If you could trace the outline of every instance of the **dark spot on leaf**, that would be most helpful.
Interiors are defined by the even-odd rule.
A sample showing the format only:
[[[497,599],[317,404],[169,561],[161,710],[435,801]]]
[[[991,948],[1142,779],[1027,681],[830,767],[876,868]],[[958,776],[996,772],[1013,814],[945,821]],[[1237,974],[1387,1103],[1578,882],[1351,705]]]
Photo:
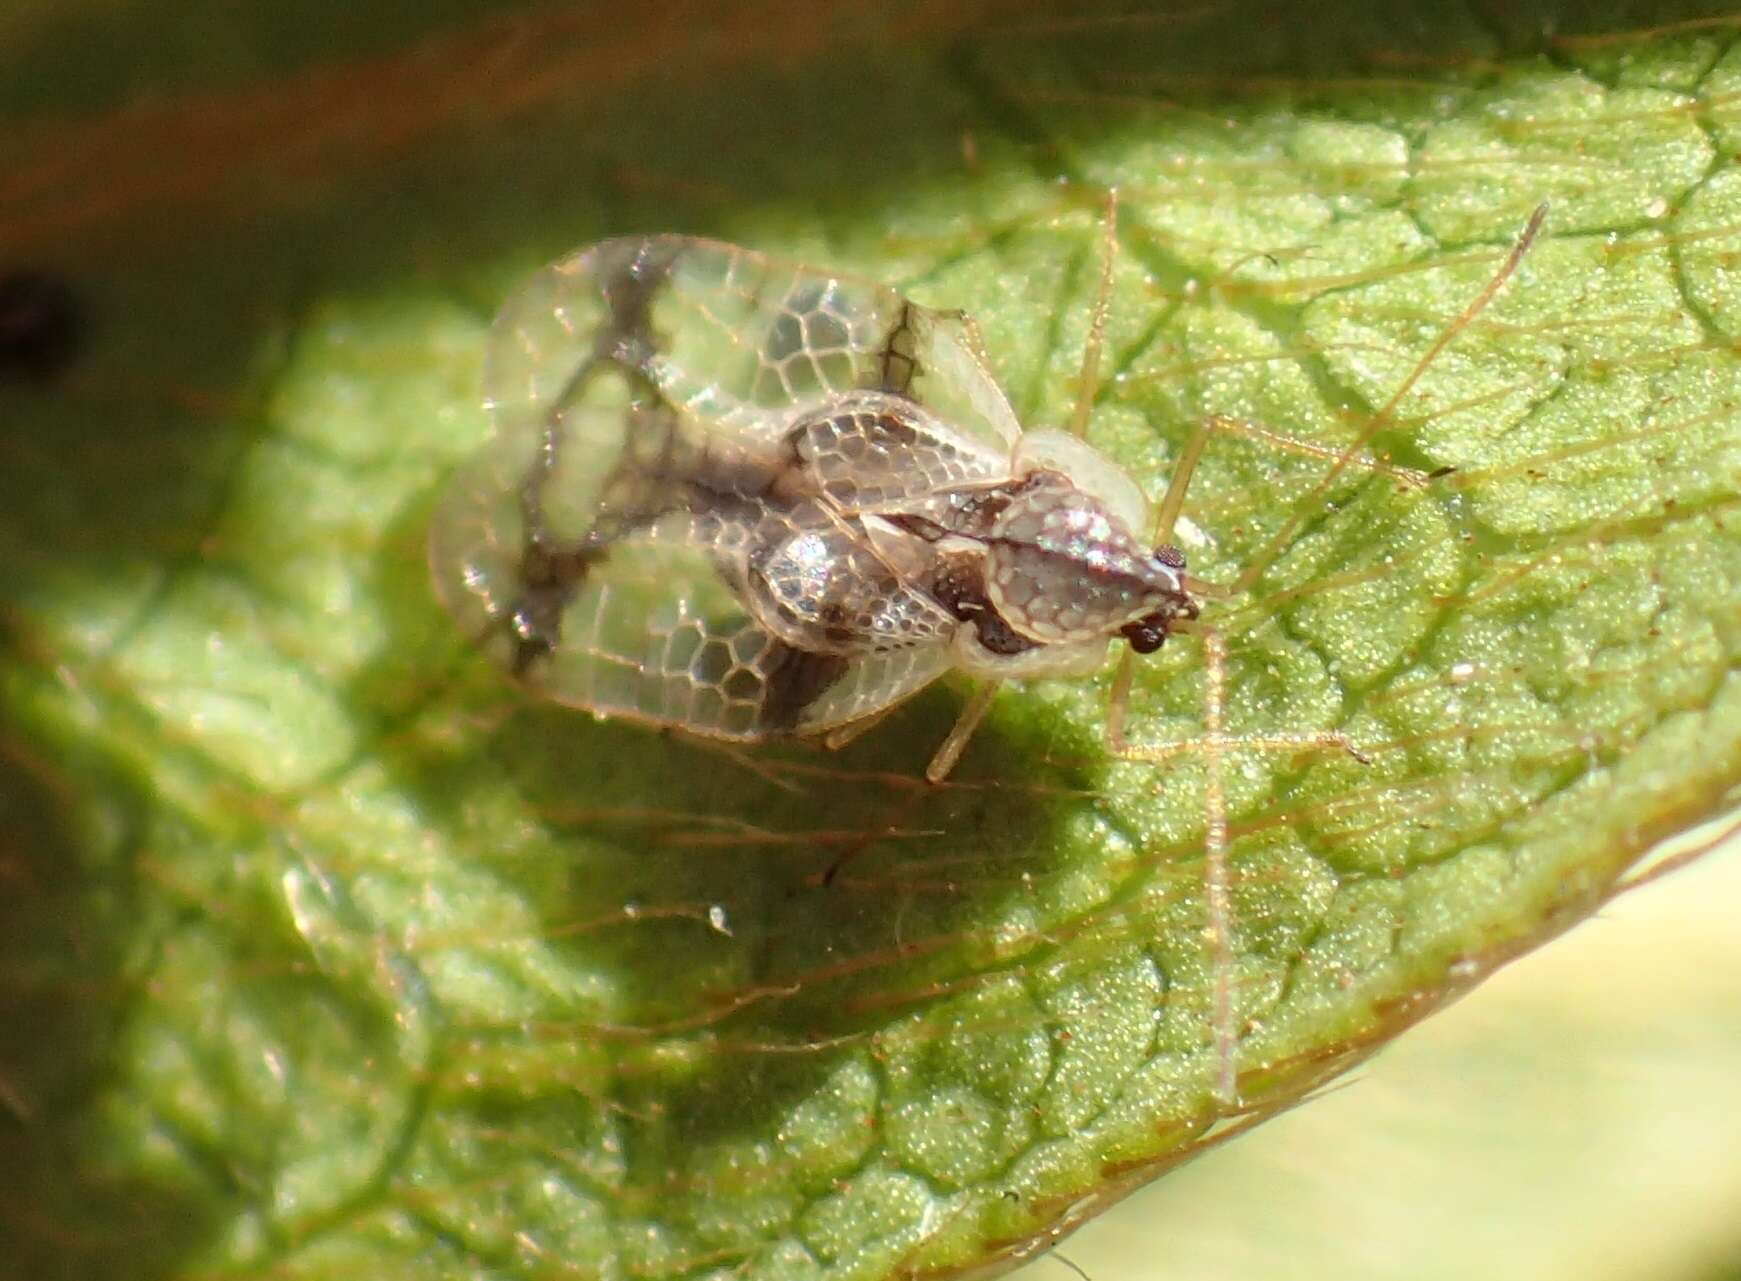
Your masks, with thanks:
[[[62,280],[43,272],[19,271],[0,278],[0,378],[12,377],[47,378],[61,370],[76,350],[80,328],[78,306],[72,291]]]

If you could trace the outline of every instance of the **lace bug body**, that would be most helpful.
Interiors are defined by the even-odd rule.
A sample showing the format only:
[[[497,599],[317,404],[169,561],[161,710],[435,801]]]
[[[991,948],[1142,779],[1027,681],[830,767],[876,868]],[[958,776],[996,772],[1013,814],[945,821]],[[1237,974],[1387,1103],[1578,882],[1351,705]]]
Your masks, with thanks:
[[[1075,676],[1099,670],[1113,638],[1149,653],[1175,620],[1197,615],[1177,549],[1144,544],[1149,506],[1137,486],[1107,457],[1064,431],[1022,432],[965,316],[924,309],[886,288],[711,241],[658,235],[605,241],[545,269],[507,303],[493,329],[485,378],[496,437],[455,482],[433,527],[432,562],[441,599],[495,657],[538,694],[594,712],[736,741],[839,732],[888,710],[952,668],[985,678]]]

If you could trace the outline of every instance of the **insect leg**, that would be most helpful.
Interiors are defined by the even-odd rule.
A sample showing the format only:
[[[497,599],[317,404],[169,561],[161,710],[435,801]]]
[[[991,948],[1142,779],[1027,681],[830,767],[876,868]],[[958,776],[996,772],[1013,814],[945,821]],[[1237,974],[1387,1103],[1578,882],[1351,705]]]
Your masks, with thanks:
[[[1168,486],[1156,508],[1153,534],[1155,544],[1170,544],[1190,482],[1211,437],[1218,431],[1255,439],[1280,449],[1331,461],[1340,466],[1354,466],[1392,477],[1408,488],[1425,488],[1433,477],[1428,473],[1392,464],[1360,454],[1350,455],[1345,451],[1289,436],[1240,420],[1220,415],[1208,415],[1198,423],[1174,464]],[[1228,588],[1226,594],[1232,594],[1238,588]]]
[[[1170,544],[1181,509],[1192,478],[1213,430],[1213,419],[1205,419],[1196,427],[1174,465],[1167,488],[1156,508],[1152,542],[1158,546]]]
[[[989,680],[981,684],[963,707],[952,729],[937,749],[925,771],[927,780],[933,783],[943,782],[954,769],[972,736],[988,711],[1001,686],[1001,681]]]
[[[1195,738],[1156,744],[1134,744],[1128,738],[1125,730],[1134,665],[1128,649],[1118,665],[1109,698],[1105,732],[1109,754],[1119,759],[1156,764],[1190,752],[1205,757],[1205,860],[1204,887],[1207,931],[1211,953],[1211,1031],[1217,1068],[1212,1091],[1217,1101],[1228,1108],[1239,1103],[1235,1059],[1238,1041],[1232,990],[1233,957],[1229,871],[1229,832],[1226,809],[1225,764],[1228,752],[1250,750],[1295,753],[1319,749],[1340,749],[1366,761],[1345,735],[1333,732],[1232,736],[1225,733],[1226,647],[1223,637],[1213,627],[1195,627],[1203,638],[1205,674],[1204,733]]]
[[[876,712],[839,726],[827,732],[822,738],[823,746],[830,751],[842,750],[870,730],[878,726],[903,704],[897,702]]]
[[[1077,400],[1070,426],[1071,433],[1078,438],[1084,437],[1097,393],[1107,319],[1109,312],[1117,243],[1117,187],[1110,187],[1107,192],[1103,229],[1101,275],[1078,378]]]
[[[1452,341],[1481,314],[1515,273],[1539,234],[1549,207],[1545,204],[1538,205],[1496,272],[1479,293],[1445,327],[1392,394],[1357,435],[1355,439],[1343,449],[1315,487],[1296,504],[1294,510],[1257,557],[1247,564],[1233,586],[1237,592],[1248,588],[1258,580],[1292,539],[1310,512],[1321,508],[1324,497],[1344,469],[1356,464],[1367,444],[1393,423],[1396,409]]]

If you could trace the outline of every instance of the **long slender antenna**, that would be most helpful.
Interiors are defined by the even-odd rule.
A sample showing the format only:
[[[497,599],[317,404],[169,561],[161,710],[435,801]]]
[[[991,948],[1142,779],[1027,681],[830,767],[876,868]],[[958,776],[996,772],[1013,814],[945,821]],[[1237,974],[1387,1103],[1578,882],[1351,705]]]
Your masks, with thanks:
[[[1193,475],[1208,443],[1209,431],[1206,426],[1200,426],[1193,434],[1173,466],[1168,486],[1155,512],[1151,541],[1157,545],[1171,543],[1176,524]]]
[[[1117,241],[1118,192],[1116,187],[1108,187],[1103,225],[1101,275],[1078,380],[1078,397],[1070,427],[1072,434],[1078,438],[1084,437],[1097,394],[1105,332],[1110,306]]]
[[[1392,422],[1396,408],[1447,346],[1492,302],[1506,282],[1512,277],[1537,238],[1550,206],[1545,202],[1537,206],[1498,271],[1476,297],[1447,326],[1412,370],[1349,446],[1345,448],[1311,492],[1298,502],[1287,520],[1236,581],[1234,590],[1245,590],[1260,576],[1302,525],[1308,510],[1315,510],[1334,482],[1370,441]]]

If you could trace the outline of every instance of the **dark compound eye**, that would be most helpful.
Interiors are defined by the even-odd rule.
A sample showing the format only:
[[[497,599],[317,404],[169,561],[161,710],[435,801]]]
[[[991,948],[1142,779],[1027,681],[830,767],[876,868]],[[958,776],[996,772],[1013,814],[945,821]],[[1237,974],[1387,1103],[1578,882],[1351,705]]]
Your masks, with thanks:
[[[1157,615],[1152,615],[1126,625],[1120,630],[1134,652],[1140,654],[1153,653],[1161,647],[1167,636],[1165,622]]]
[[[1156,559],[1168,567],[1177,570],[1182,570],[1186,568],[1186,558],[1182,550],[1175,546],[1162,544],[1155,548],[1153,553]]]
[[[58,371],[72,355],[78,340],[79,318],[73,292],[59,279],[37,272],[17,272],[0,278],[0,378],[18,376],[46,378]]]

